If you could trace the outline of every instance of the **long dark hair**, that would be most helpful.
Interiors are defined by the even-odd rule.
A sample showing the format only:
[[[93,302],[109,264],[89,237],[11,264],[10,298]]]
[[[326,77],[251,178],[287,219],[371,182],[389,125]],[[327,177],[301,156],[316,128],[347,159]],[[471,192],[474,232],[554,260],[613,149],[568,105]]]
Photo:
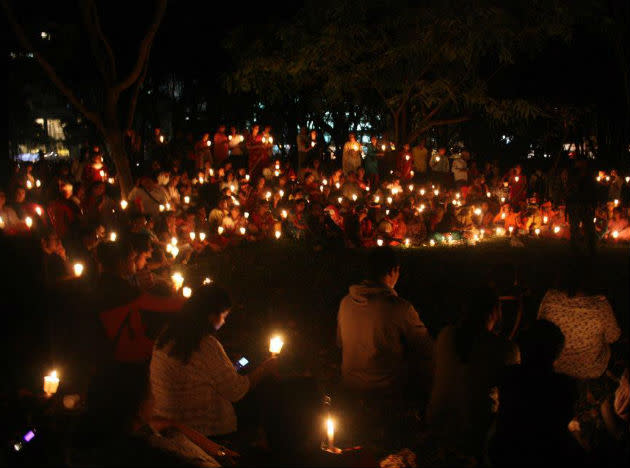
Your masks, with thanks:
[[[455,327],[455,350],[458,357],[463,363],[468,363],[475,342],[486,330],[487,324],[490,317],[498,303],[498,297],[496,291],[490,287],[484,287],[472,290],[466,295],[467,302],[463,305],[463,312],[461,317]]]
[[[210,284],[202,286],[196,290],[185,304],[180,312],[169,321],[156,341],[156,349],[162,349],[172,343],[171,347],[168,352],[169,356],[176,358],[186,365],[189,361],[191,356],[198,349],[203,338],[216,333],[209,319],[212,316],[218,316],[232,306],[228,292],[218,286]]]

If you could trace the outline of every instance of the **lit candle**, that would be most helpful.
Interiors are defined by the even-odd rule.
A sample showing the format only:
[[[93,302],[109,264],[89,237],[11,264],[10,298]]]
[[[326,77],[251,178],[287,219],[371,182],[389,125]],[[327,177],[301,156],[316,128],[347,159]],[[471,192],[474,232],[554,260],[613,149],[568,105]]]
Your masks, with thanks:
[[[184,198],[184,202],[185,204],[189,204],[190,202],[190,198],[189,196],[185,196]]]
[[[269,351],[272,355],[276,355],[280,353],[284,344],[282,337],[275,335],[277,336],[273,336],[270,340]]]
[[[489,192],[486,192],[486,194],[487,198],[491,198],[491,192],[487,191]]]
[[[245,235],[246,233],[246,228],[244,227],[240,227],[240,229],[239,230],[241,235]]]
[[[626,183],[630,183],[630,176],[626,176],[625,179]]]
[[[515,182],[516,182],[518,183],[520,179],[520,178],[519,176],[515,176],[514,178]]]
[[[620,202],[618,201],[620,200],[616,199],[614,201],[614,205],[617,206],[618,206]]]
[[[250,175],[248,174],[245,175],[245,180],[248,181],[250,180]]]
[[[121,200],[120,205],[123,210],[127,209],[128,203],[125,199]]]
[[[423,212],[425,209],[425,205],[423,204],[421,204],[418,209],[419,212]]]
[[[108,180],[108,183],[113,185],[115,183],[115,179],[112,177],[111,176]]]
[[[193,241],[194,241],[196,237],[196,233],[195,232],[191,232],[190,231],[189,236],[192,242]]]
[[[328,180],[327,179],[323,179],[322,182],[323,185],[327,185],[328,184]]]
[[[411,240],[408,238],[406,238],[404,242],[406,247],[409,247],[411,243]]]
[[[546,224],[548,223],[548,216],[544,215],[546,216],[543,216],[543,223]]]
[[[421,188],[419,193],[420,193],[421,196],[424,196],[426,192],[424,188]]]
[[[42,208],[38,206],[35,209],[36,213],[41,217],[43,213]]]
[[[228,138],[229,141],[231,141],[233,137],[232,135],[229,135]]]
[[[165,207],[167,211],[170,211],[171,209],[171,207],[170,203],[166,203]]]
[[[436,156],[436,162],[439,162],[441,158],[439,157],[441,156]]]
[[[162,135],[160,135],[159,139],[162,144],[164,141],[164,136]]]
[[[279,239],[281,236],[281,231],[279,230],[275,230],[275,235],[276,239]]]
[[[4,228],[5,226],[3,218],[0,215],[0,228]]]
[[[412,192],[414,190],[414,186],[415,185],[411,184],[408,186],[409,191]]]
[[[513,226],[509,226],[508,230],[509,230],[510,233],[513,233],[514,228]]]
[[[504,233],[505,232],[503,228],[499,227],[497,227],[496,230],[496,235],[498,236],[502,236]]]
[[[178,239],[176,237],[172,237],[170,241],[171,245],[173,246],[177,246],[178,242]]]
[[[36,187],[39,188],[41,187],[41,182],[38,178],[35,183]]]
[[[82,274],[84,267],[85,266],[81,263],[78,262],[73,265],[73,269],[75,277],[80,277]]]
[[[192,289],[189,287],[185,287],[182,289],[182,293],[183,297],[188,298],[190,298],[192,293]]]
[[[377,239],[377,244],[379,247],[383,246],[383,239],[379,239],[381,238]]]
[[[534,232],[535,232],[536,236],[539,236],[541,231],[540,230],[539,228],[536,228]]]
[[[286,219],[288,215],[287,211],[286,210],[282,210],[281,215],[282,217]]]
[[[612,232],[612,235],[614,239],[617,239],[619,235],[619,232],[616,230]]]
[[[332,418],[327,418],[326,423],[328,446],[329,450],[334,448],[334,422]]]
[[[555,226],[554,229],[554,233],[558,234],[558,232],[559,234],[561,230],[560,226]]]
[[[267,191],[265,195],[266,200],[270,200],[269,199],[271,196],[271,192],[269,191]]]
[[[283,190],[279,190],[279,193],[281,198],[284,197],[285,192]]]
[[[172,280],[176,291],[178,291],[183,285],[184,279],[183,275],[179,272],[175,272],[171,277]]]
[[[315,147],[316,144],[313,140],[311,143],[311,147]]]
[[[337,199],[339,204],[343,203],[342,202],[343,197],[342,199],[342,197],[338,197]]]
[[[506,199],[505,197],[501,197],[501,203],[505,203]]]
[[[430,243],[429,241],[430,246],[435,246],[435,241],[434,239],[430,239]]]
[[[204,182],[204,178],[203,176],[199,176],[199,184],[203,184]]]
[[[218,234],[221,235],[223,234],[224,230],[225,229],[221,226],[219,226],[218,229]]]
[[[474,210],[474,214],[480,216],[482,214],[482,210],[479,208],[475,208]]]
[[[172,254],[173,258],[177,257],[177,256],[179,252],[179,248],[176,246],[171,246],[170,253]]]
[[[377,194],[374,198],[375,203],[379,203],[380,202],[380,198]]]
[[[207,143],[206,143],[208,147],[210,147],[212,143],[211,140],[207,140]],[[229,138],[231,141],[231,134]]]
[[[505,220],[506,218],[506,214],[504,211],[501,215],[501,219]]]
[[[386,147],[387,146],[383,144],[381,147],[382,151],[385,151]]]
[[[336,188],[339,189],[340,189],[340,185],[341,186],[339,182],[335,183]]]
[[[203,285],[207,285],[212,283],[212,280],[208,277],[206,277],[203,282]]]
[[[32,227],[33,223],[33,221],[31,217],[27,216],[25,219],[25,223],[28,228],[30,229]]]
[[[390,204],[392,203],[393,199],[391,196],[389,197],[387,197],[387,203]]]
[[[212,178],[214,175],[214,171],[211,167],[209,170],[209,174]],[[202,184],[203,182],[203,177],[202,179]]]
[[[247,219],[248,219],[250,214],[248,213],[250,212],[244,212],[244,218]]]
[[[162,204],[160,204],[159,207],[159,211],[162,212],[165,210],[165,206]]]
[[[410,156],[407,154],[405,157],[405,158],[408,162],[410,160]]]
[[[206,237],[206,234],[204,232],[200,232],[199,237],[200,241],[204,241]]]
[[[33,185],[31,181],[27,179],[26,184],[27,189],[32,189]]]
[[[115,232],[111,232],[109,236],[109,238],[111,242],[115,242],[117,238],[117,233]]]
[[[44,377],[44,384],[43,389],[47,396],[51,396],[57,392],[60,380],[56,370],[54,370],[49,374]]]
[[[105,174],[106,175],[104,170],[100,170],[99,173],[99,175],[102,177],[100,178],[105,178]]]
[[[352,194],[352,197],[353,201],[356,201],[357,199],[358,198],[356,194]]]

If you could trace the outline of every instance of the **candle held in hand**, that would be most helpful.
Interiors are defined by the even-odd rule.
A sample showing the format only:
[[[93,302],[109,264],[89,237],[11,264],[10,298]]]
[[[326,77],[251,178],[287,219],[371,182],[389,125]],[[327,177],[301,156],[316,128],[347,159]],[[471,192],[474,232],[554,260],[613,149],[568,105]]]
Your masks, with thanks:
[[[56,370],[53,370],[50,374],[44,377],[44,385],[43,389],[47,396],[51,396],[57,392],[60,380]]]
[[[73,265],[73,269],[75,277],[79,277],[82,275],[84,268],[83,264],[78,262]]]
[[[270,340],[269,351],[272,355],[276,355],[280,353],[284,344],[282,337],[275,335],[277,336],[273,336]]]
[[[326,428],[328,443],[328,448],[330,449],[334,448],[334,434],[335,430],[334,426],[334,422],[332,418],[327,418],[326,423]]]

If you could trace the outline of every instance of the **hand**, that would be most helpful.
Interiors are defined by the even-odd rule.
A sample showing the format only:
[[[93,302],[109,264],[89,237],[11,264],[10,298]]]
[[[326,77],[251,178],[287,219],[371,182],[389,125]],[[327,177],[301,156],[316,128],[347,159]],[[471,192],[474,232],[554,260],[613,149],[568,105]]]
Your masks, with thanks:
[[[264,369],[263,374],[268,375],[278,376],[278,355],[273,355],[267,359],[260,365]]]

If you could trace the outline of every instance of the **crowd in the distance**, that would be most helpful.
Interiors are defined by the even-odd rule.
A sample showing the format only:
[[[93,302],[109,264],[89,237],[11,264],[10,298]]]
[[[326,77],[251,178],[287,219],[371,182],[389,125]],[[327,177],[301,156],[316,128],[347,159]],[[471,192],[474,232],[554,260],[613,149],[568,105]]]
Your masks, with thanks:
[[[342,350],[341,393],[364,410],[376,401],[386,431],[412,409],[439,444],[480,462],[500,466],[551,460],[564,463],[585,461],[575,425],[577,394],[593,392],[592,382],[607,378],[612,345],[622,334],[607,298],[590,292],[590,283],[571,272],[543,297],[537,321],[514,342],[496,332],[501,318],[497,292],[486,287],[468,292],[460,321],[443,329],[434,342],[414,307],[394,291],[402,270],[392,247],[483,242],[488,237],[585,237],[592,249],[599,238],[612,243],[630,239],[628,220],[628,183],[614,170],[609,175],[591,172],[587,161],[577,160],[564,170],[526,174],[519,164],[505,172],[492,162],[481,168],[466,150],[448,156],[445,147],[430,151],[423,142],[400,149],[375,137],[365,146],[352,133],[339,156],[325,150],[316,132],[299,132],[296,162],[279,155],[269,128],[243,135],[221,126],[212,140],[207,133],[196,143],[182,136],[169,142],[159,131],[129,193],[121,198],[114,175],[98,145],[87,149],[82,159],[60,164],[20,164],[0,197],[2,238],[36,238],[41,248],[46,293],[62,294],[59,311],[80,313],[64,322],[88,343],[81,358],[89,384],[88,404],[68,458],[70,465],[175,464],[210,466],[228,462],[252,440],[292,459],[302,444],[310,445],[309,425],[295,420],[318,396],[287,410],[292,397],[309,395],[317,386],[310,380],[289,383],[278,380],[277,356],[266,359],[250,373],[234,365],[216,335],[230,313],[232,302],[226,291],[208,281],[189,289],[177,269],[204,253],[217,252],[241,243],[289,238],[308,242],[320,249],[329,246],[372,247],[365,282],[352,286],[338,308],[337,341]],[[618,386],[602,396],[602,414],[612,436],[627,450],[628,412],[627,369]],[[69,279],[82,286],[65,296],[60,292]],[[258,440],[261,425],[268,440]]]

